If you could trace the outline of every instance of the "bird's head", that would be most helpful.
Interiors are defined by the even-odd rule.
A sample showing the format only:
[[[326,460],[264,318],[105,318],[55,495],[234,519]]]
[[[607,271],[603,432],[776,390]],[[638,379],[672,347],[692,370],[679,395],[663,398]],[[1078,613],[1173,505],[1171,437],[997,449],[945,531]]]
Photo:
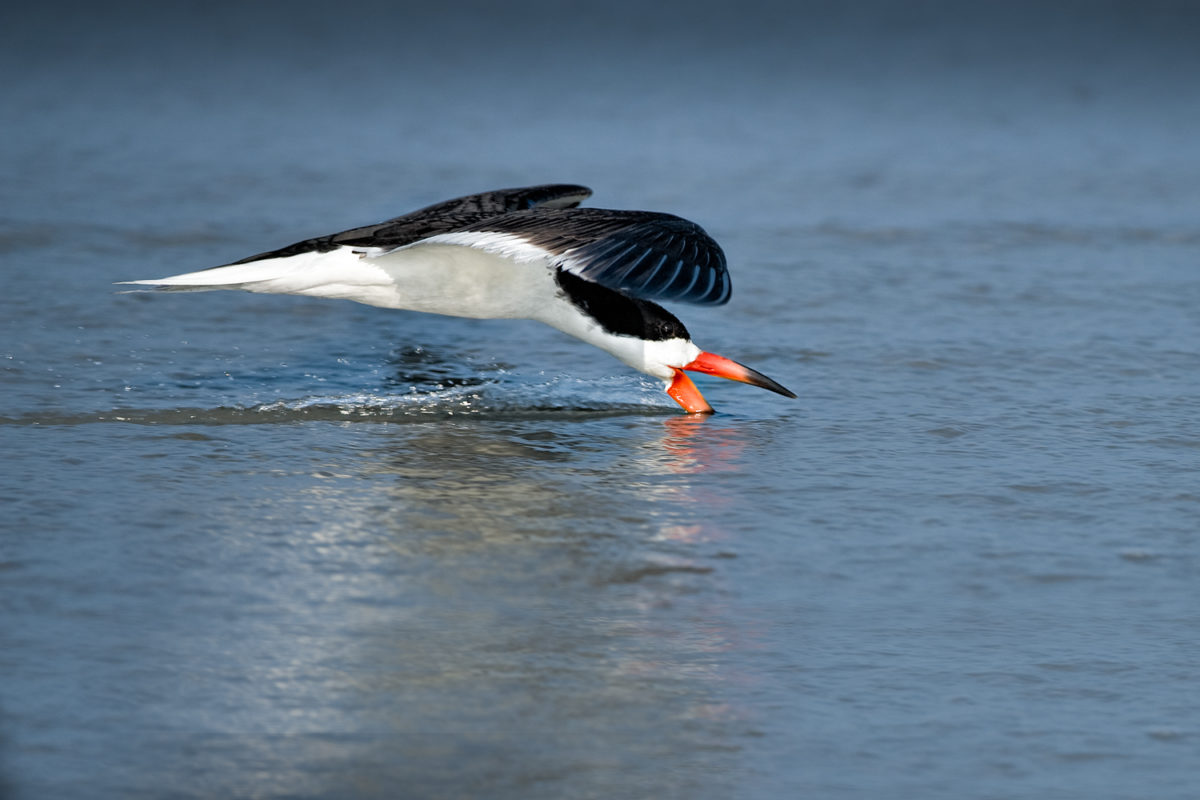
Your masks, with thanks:
[[[796,398],[795,394],[770,378],[755,370],[732,360],[712,353],[700,351],[698,355],[689,362],[673,368],[674,373],[667,390],[668,394],[689,413],[712,413],[713,409],[703,397],[691,379],[686,375],[685,371],[698,372],[749,384],[772,391],[790,398]]]
[[[654,342],[646,342],[642,349],[642,363],[634,366],[665,381],[668,393],[686,412],[702,414],[713,413],[712,407],[708,404],[686,372],[697,372],[745,383],[769,390],[790,398],[796,398],[795,394],[770,378],[751,368],[722,356],[703,351],[689,339],[678,338]]]
[[[539,319],[607,351],[637,370],[664,380],[668,394],[689,413],[713,413],[712,409],[685,372],[698,372],[755,385],[792,398],[796,395],[765,375],[727,358],[703,351],[693,343],[685,325],[667,310],[652,302],[628,296],[580,278],[561,268],[556,271],[556,280],[567,302],[547,305]]]

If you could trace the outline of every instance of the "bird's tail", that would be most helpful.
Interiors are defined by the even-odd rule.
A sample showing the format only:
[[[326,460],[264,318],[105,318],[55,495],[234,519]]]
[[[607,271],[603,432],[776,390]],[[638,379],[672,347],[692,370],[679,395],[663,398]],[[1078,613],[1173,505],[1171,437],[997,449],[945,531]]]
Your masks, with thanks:
[[[346,247],[332,252],[307,252],[285,256],[258,259],[155,279],[123,281],[122,285],[139,287],[133,290],[188,291],[234,290],[281,294],[302,294],[336,297],[345,295],[337,289],[350,285],[361,285],[379,282],[378,270],[366,267],[356,253]]]
[[[119,284],[171,291],[202,291],[232,289],[240,289],[252,291],[273,291],[266,286],[281,282],[297,272],[301,265],[294,263],[296,258],[284,258],[234,264],[154,279],[123,281]]]

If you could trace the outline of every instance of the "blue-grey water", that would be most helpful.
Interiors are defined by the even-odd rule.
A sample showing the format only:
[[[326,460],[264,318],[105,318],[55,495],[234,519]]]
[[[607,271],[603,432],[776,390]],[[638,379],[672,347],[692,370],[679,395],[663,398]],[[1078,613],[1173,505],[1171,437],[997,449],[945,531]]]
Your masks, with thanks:
[[[1200,23],[1194,5],[1165,3],[971,4],[455,4],[442,10],[353,1],[337,5],[57,4],[4,12],[0,121],[0,797],[21,798],[1192,798],[1200,784]],[[697,220],[726,247],[734,279],[733,302],[721,309],[675,308],[701,346],[752,365],[798,392],[798,401],[715,379],[700,382],[719,415],[689,419],[651,382],[602,353],[534,323],[444,319],[329,301],[241,294],[122,294],[113,282],[197,269],[475,191],[554,180],[593,186],[593,205],[663,210]]]

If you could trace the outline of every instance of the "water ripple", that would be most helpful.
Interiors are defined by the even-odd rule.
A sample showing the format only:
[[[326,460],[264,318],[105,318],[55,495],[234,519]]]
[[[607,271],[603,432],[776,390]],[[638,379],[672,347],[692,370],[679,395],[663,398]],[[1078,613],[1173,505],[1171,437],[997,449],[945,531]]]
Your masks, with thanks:
[[[148,408],[121,408],[91,412],[41,411],[14,416],[0,416],[0,425],[27,426],[67,426],[111,422],[145,425],[213,425],[274,424],[309,421],[370,422],[413,422],[464,416],[485,416],[489,418],[567,417],[583,414],[590,416],[655,415],[675,413],[675,408],[656,387],[631,385],[627,379],[614,379],[599,393],[612,399],[597,399],[596,382],[562,378],[513,392],[507,385],[502,392],[489,393],[489,386],[452,386],[437,390],[394,395],[367,393],[316,396],[243,406]]]

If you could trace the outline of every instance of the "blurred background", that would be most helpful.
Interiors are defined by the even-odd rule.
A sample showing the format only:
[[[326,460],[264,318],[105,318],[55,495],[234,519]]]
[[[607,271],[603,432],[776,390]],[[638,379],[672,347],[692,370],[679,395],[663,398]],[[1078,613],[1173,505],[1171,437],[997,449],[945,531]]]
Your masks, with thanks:
[[[0,797],[142,797],[1193,797],[1200,760],[1196,665],[1200,272],[1200,7],[1191,2],[780,2],[206,3],[20,4],[0,14],[0,665]],[[119,294],[112,282],[184,272],[389,217],[460,194],[546,182],[582,183],[596,190],[590,205],[668,211],[700,222],[727,250],[734,300],[722,309],[675,308],[701,346],[746,362],[799,393],[797,402],[735,384],[701,386],[720,416],[684,419],[658,386],[602,354],[532,323],[452,320],[293,297]]]

